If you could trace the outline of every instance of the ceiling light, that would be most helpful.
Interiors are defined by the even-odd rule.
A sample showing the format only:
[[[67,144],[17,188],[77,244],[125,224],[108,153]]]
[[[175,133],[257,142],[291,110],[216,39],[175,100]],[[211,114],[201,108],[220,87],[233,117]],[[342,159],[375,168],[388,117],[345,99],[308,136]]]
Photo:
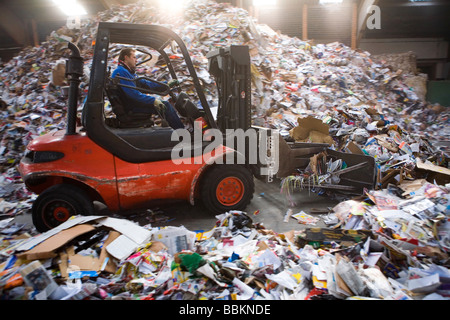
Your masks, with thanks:
[[[76,0],[53,0],[53,1],[63,12],[65,14],[68,16],[77,16],[86,15],[87,13],[83,6],[79,4]]]

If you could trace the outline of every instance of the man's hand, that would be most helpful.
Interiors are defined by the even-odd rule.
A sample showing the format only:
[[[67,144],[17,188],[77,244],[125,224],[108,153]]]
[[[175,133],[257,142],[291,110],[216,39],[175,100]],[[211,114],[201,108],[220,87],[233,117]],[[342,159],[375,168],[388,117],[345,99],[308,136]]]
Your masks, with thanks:
[[[177,79],[173,79],[168,82],[168,86],[171,88],[177,85],[179,85],[179,81]]]
[[[155,99],[154,104],[154,106],[159,114],[162,115],[165,113],[166,107],[164,103],[160,100],[159,99]]]

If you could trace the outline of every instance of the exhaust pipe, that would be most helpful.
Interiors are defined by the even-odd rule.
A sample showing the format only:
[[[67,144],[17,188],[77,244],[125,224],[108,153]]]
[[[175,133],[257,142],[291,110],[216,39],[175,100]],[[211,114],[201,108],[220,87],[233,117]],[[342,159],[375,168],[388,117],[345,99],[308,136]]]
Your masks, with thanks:
[[[72,135],[76,134],[76,125],[77,111],[79,91],[79,85],[81,81],[80,79],[83,75],[83,60],[81,56],[78,47],[74,44],[68,41],[67,48],[71,50],[71,55],[66,62],[66,70],[65,74],[68,79],[69,83],[68,105],[67,112],[67,126],[66,135]]]

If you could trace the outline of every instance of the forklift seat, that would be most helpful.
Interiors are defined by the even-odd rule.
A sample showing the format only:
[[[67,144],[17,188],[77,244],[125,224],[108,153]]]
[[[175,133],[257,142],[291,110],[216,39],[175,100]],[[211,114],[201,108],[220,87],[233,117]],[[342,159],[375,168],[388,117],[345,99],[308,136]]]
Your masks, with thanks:
[[[123,103],[121,88],[112,81],[112,79],[108,79],[105,89],[106,95],[111,104],[112,110],[116,116],[117,122],[116,120],[114,124],[112,121],[114,127],[123,128],[127,128],[150,127],[154,125],[154,123],[150,114],[142,113],[134,113],[127,109],[127,105]]]

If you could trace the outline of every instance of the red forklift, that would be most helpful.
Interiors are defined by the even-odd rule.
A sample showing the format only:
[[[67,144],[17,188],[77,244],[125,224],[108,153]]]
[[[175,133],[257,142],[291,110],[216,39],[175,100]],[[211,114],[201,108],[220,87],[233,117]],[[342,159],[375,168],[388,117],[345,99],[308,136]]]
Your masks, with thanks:
[[[187,200],[192,206],[200,200],[213,215],[233,210],[244,210],[251,200],[254,192],[254,177],[261,177],[261,170],[268,163],[258,155],[257,161],[249,161],[249,155],[222,144],[212,150],[208,147],[212,141],[183,141],[183,150],[190,150],[182,155],[190,159],[181,164],[173,161],[171,152],[182,143],[173,139],[173,128],[155,125],[147,115],[130,113],[121,96],[121,83],[110,77],[110,44],[132,45],[151,57],[151,52],[156,51],[163,60],[171,79],[178,79],[176,65],[182,58],[183,74],[193,86],[194,93],[183,93],[180,86],[171,88],[163,82],[145,77],[139,77],[163,85],[165,90],[157,91],[136,87],[143,93],[170,97],[172,103],[180,115],[193,125],[202,122],[202,130],[217,129],[225,135],[228,129],[240,129],[244,131],[251,128],[251,79],[249,50],[247,46],[232,46],[214,51],[208,54],[210,74],[214,76],[219,96],[217,113],[214,117],[188,51],[181,38],[171,30],[162,26],[99,22],[90,75],[89,89],[81,116],[81,121],[77,122],[77,112],[79,101],[79,86],[83,72],[84,62],[76,45],[68,43],[71,54],[66,63],[66,76],[69,82],[66,129],[46,134],[35,139],[28,146],[19,166],[19,171],[27,188],[38,195],[32,206],[32,219],[37,231],[43,232],[55,227],[75,215],[91,215],[95,213],[94,202],[102,202],[111,213],[149,208],[158,200]],[[280,157],[283,172],[293,172],[300,162],[302,166],[310,155],[325,149],[329,145],[319,144],[289,144],[280,137],[280,150],[284,155]],[[373,186],[374,164],[370,157],[354,160],[354,164],[366,161],[369,166],[361,169],[371,173],[356,189]],[[111,118],[106,110],[108,100],[115,115]],[[174,45],[181,55],[168,55]],[[265,128],[256,128],[260,132],[270,130]],[[364,179],[357,173],[357,182]],[[266,148],[261,154],[268,153]]]

